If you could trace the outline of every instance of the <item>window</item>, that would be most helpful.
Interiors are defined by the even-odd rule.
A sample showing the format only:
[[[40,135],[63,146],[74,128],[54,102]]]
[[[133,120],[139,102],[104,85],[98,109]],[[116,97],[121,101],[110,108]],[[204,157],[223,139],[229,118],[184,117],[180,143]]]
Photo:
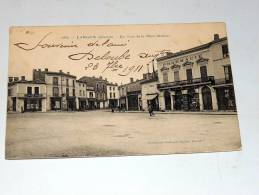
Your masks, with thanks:
[[[90,92],[89,94],[90,98],[93,98],[93,92]]]
[[[69,79],[66,79],[66,86],[69,86]]]
[[[81,86],[80,82],[79,84],[79,88]]]
[[[110,100],[112,97],[112,93],[110,91]]]
[[[69,88],[66,88],[66,96],[69,96]]]
[[[201,81],[205,82],[206,80],[207,82],[207,76],[208,78],[207,71],[207,67],[205,66],[201,66],[200,69],[201,77]]]
[[[229,54],[228,45],[226,44],[224,45],[222,45],[222,50],[223,58],[225,58],[229,56]]]
[[[59,88],[57,87],[53,87],[53,96],[59,96]]]
[[[180,80],[179,73],[179,71],[174,71],[174,81],[176,81],[176,82]]]
[[[113,87],[114,92],[115,91],[115,87]]]
[[[73,87],[75,87],[75,80],[73,80]]]
[[[27,87],[27,94],[30,95],[32,94],[32,87]]]
[[[73,92],[73,96],[75,96],[75,89],[73,89],[72,92]]]
[[[110,87],[110,90],[112,90],[112,87]]]
[[[96,89],[98,90],[99,86],[98,82],[96,85]]]
[[[58,85],[58,77],[53,77],[53,85]]]
[[[225,78],[226,82],[231,82],[232,80],[232,74],[231,67],[229,64],[228,66],[224,66],[224,68]]]
[[[115,93],[113,93],[113,97],[115,100]]]
[[[187,79],[188,82],[192,82],[193,77],[192,76],[192,69],[186,69],[186,73]]]
[[[168,82],[168,73],[167,72],[163,72],[163,82],[166,83]]]
[[[81,90],[79,90],[79,94],[81,97],[82,93]]]
[[[39,87],[35,87],[34,89],[34,93],[37,95],[39,95]]]
[[[85,91],[83,91],[83,96],[85,96]]]

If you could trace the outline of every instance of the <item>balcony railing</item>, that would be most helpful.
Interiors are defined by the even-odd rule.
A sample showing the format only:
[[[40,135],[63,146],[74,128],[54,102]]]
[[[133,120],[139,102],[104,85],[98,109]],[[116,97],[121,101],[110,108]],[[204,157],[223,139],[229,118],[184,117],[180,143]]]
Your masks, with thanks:
[[[214,82],[214,76],[207,76],[209,77],[201,78],[196,78],[188,80],[183,80],[172,82],[165,83],[159,84],[158,83],[158,88],[175,87],[182,87],[187,85],[198,84],[208,83],[208,82],[212,84],[214,84],[215,80]]]
[[[24,94],[24,97],[31,98],[29,97],[33,98],[40,97],[38,98],[43,97],[43,94]]]
[[[221,79],[215,79],[215,84],[218,85],[225,84],[229,84],[233,83],[233,80],[231,79],[226,80],[225,78]]]

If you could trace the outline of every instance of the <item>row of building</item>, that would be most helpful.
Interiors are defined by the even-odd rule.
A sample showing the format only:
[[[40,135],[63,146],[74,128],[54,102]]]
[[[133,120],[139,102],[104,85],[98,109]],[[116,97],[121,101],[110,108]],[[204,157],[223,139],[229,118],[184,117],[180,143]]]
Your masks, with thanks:
[[[105,79],[93,77],[83,77],[77,80],[75,76],[61,72],[51,72],[47,69],[43,70],[33,70],[33,77],[32,81],[26,81],[23,76],[21,80],[11,77],[9,78],[8,97],[8,110],[13,111],[38,111],[61,110],[80,110],[110,108],[118,108],[126,110],[147,110],[149,105],[152,105],[153,109],[162,111],[171,110],[196,111],[211,110],[230,110],[235,111],[236,107],[231,66],[229,55],[228,45],[226,37],[220,38],[218,34],[214,34],[214,38],[211,42],[192,48],[174,53],[167,53],[163,56],[157,58],[152,61],[153,68],[151,72],[144,74],[142,79],[134,81],[131,77],[130,83],[118,86],[118,84],[109,82]]]
[[[9,77],[8,90],[8,111],[24,112],[29,111],[42,111],[44,112],[53,110],[80,111],[113,107],[118,106],[118,101],[119,97],[118,90],[118,84],[109,82],[105,79],[93,77],[83,77],[78,80],[77,81],[76,76],[70,74],[69,72],[65,73],[61,70],[58,72],[52,72],[47,69],[43,70],[39,69],[33,69],[33,79],[28,81],[23,75],[20,79],[17,77]]]

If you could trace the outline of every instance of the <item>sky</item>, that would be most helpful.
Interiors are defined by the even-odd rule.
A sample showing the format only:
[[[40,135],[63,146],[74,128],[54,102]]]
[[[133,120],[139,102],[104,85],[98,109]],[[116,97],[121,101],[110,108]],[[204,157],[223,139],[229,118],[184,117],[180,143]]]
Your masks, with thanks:
[[[70,74],[77,76],[78,79],[83,76],[91,76],[107,78],[111,82],[127,84],[132,76],[135,79],[141,79],[143,74],[147,72],[147,65],[148,63],[151,71],[151,61],[156,55],[165,51],[175,52],[191,48],[212,41],[215,34],[219,34],[220,38],[226,36],[226,27],[224,23],[198,23],[196,24],[170,24],[148,25],[116,25],[104,26],[100,25],[82,26],[67,26],[35,27],[11,27],[9,34],[9,76],[26,76],[27,81],[32,79],[32,73],[33,69],[43,69],[48,68],[49,71],[57,71],[70,72]]]

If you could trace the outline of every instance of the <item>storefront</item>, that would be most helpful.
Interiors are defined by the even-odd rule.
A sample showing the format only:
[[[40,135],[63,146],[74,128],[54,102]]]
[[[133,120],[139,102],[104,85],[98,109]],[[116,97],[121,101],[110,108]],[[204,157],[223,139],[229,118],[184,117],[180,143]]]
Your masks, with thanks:
[[[220,87],[216,88],[217,97],[218,105],[218,109],[221,110],[236,110],[235,97],[234,93],[234,89],[233,86],[223,86],[225,87]]]
[[[128,104],[128,110],[139,110],[139,93],[135,92],[131,92],[127,94]]]
[[[42,111],[42,100],[39,98],[28,98],[24,99],[24,110],[25,112],[29,112]]]
[[[96,109],[96,102],[95,104],[96,100],[95,98],[88,98],[87,101],[88,102],[87,109],[92,110]]]
[[[75,111],[76,109],[76,102],[75,97],[66,97],[67,103],[67,110],[70,111]]]
[[[118,106],[118,100],[116,99],[110,99],[108,100],[109,102],[109,108],[117,108]]]
[[[83,111],[87,109],[87,104],[86,103],[87,99],[85,98],[78,98],[79,108],[80,111]]]
[[[61,110],[61,97],[52,97],[50,98],[51,102],[51,110]]]

